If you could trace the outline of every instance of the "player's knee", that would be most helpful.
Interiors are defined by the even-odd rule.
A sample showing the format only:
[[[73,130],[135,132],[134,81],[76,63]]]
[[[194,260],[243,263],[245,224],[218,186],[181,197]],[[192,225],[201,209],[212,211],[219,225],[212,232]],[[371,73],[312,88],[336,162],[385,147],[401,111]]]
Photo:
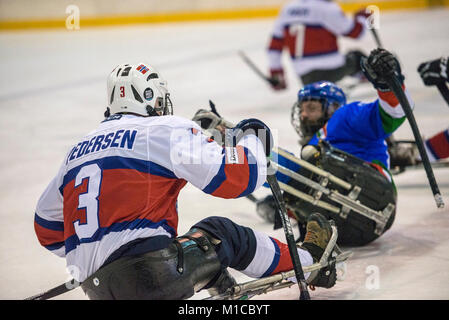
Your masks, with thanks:
[[[221,241],[215,247],[218,257],[223,268],[230,267],[239,270],[244,269],[251,260],[256,248],[256,244],[254,232],[250,228],[236,224],[228,218],[216,216],[212,216],[204,219],[197,223],[191,228],[197,228],[205,231],[213,237]]]

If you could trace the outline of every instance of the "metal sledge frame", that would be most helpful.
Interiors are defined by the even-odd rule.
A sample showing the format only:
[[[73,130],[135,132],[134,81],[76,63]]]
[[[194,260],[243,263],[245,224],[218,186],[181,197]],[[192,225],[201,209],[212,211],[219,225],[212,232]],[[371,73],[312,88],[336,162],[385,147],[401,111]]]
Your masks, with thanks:
[[[293,286],[296,283],[288,279],[296,278],[294,270],[289,271],[283,272],[274,275],[243,283],[237,284],[228,289],[225,293],[205,298],[204,300],[246,300],[258,295]],[[302,268],[305,274],[306,273],[317,271],[327,266],[331,263],[337,263],[344,262],[354,254],[350,251],[342,252],[336,243],[338,236],[338,232],[336,226],[332,224],[332,235],[328,244],[319,262],[313,264]],[[329,259],[329,258],[333,252],[337,255]]]
[[[374,210],[360,203],[357,198],[361,190],[359,186],[354,186],[347,182],[337,177],[326,171],[319,168],[304,160],[295,157],[282,149],[276,148],[275,152],[293,162],[314,173],[323,177],[321,184],[307,178],[280,165],[276,165],[276,168],[282,173],[297,181],[306,185],[316,190],[315,196],[310,195],[300,191],[284,183],[279,183],[281,189],[297,197],[314,205],[325,209],[340,215],[341,218],[346,219],[350,210],[362,215],[369,219],[373,220],[376,224],[375,233],[381,235],[391,215],[394,211],[395,205],[390,203],[381,211]],[[326,187],[328,181],[331,181],[341,187],[349,191],[349,195],[343,195],[336,190],[332,190]],[[324,201],[319,200],[323,193],[333,201],[343,205],[339,208]]]

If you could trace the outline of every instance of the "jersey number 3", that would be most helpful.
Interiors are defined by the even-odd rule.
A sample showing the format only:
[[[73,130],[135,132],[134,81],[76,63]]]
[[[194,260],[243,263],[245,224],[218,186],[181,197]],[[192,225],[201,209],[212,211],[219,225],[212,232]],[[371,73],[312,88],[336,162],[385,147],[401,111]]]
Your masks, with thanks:
[[[99,206],[98,195],[99,197],[102,176],[102,172],[100,168],[97,164],[92,164],[82,168],[76,177],[75,184],[75,188],[81,185],[84,179],[88,179],[87,192],[83,193],[79,195],[79,202],[78,209],[85,209],[86,213],[86,223],[81,224],[79,219],[73,222],[76,233],[79,239],[91,238],[98,229],[99,227],[99,219],[98,214]]]

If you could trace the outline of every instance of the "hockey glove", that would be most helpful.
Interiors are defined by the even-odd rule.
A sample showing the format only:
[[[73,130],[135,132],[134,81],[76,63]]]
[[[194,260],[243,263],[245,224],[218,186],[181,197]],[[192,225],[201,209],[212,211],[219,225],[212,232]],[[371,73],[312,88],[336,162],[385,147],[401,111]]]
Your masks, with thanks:
[[[448,57],[441,57],[443,58],[433,60],[431,61],[425,62],[419,65],[418,71],[425,85],[428,86],[437,85],[448,81],[449,77],[449,71],[447,67],[448,61]]]
[[[208,110],[203,109],[199,109],[191,120],[198,123],[202,129],[207,130],[211,129],[215,129],[219,126],[222,125],[222,118],[217,115],[213,112]]]
[[[278,91],[279,90],[283,90],[287,88],[286,80],[284,74],[284,70],[282,69],[271,69],[270,71],[271,79],[270,83],[273,89]]]
[[[358,10],[354,15],[355,19],[357,20],[358,17],[362,17],[366,19],[367,18],[373,14],[374,13],[370,10],[366,8],[365,8]]]
[[[200,109],[197,111],[192,119],[192,121],[196,122],[204,131],[210,135],[210,137],[220,144],[224,143],[225,130],[233,128],[234,126],[233,124],[227,121],[219,115],[212,101],[209,101],[211,110]]]
[[[273,137],[269,128],[266,124],[261,121],[257,119],[252,118],[240,121],[232,130],[226,130],[227,137],[226,138],[234,147],[245,135],[253,134],[257,136],[262,143],[265,153],[267,157],[269,156],[273,147]]]
[[[398,79],[402,86],[404,81],[404,77],[401,72],[400,64],[394,55],[384,49],[374,49],[367,58],[362,58],[361,63],[362,71],[366,77],[373,85],[377,90],[385,92],[390,90],[385,79],[395,75]]]

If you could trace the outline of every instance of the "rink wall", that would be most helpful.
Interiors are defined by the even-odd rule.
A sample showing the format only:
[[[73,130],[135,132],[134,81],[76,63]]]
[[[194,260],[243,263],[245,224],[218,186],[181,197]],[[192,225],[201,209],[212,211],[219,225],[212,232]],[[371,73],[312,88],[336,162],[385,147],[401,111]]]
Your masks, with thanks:
[[[277,15],[281,6],[290,0],[152,0],[17,0],[0,0],[0,30],[34,29],[49,28],[73,28],[75,24],[80,27],[85,27],[147,23],[159,23],[193,21],[228,19],[273,18]],[[347,14],[369,5],[377,5],[381,11],[390,10],[417,9],[424,9],[436,6],[449,6],[449,0],[376,0],[372,1],[358,0],[339,0],[340,5]]]

